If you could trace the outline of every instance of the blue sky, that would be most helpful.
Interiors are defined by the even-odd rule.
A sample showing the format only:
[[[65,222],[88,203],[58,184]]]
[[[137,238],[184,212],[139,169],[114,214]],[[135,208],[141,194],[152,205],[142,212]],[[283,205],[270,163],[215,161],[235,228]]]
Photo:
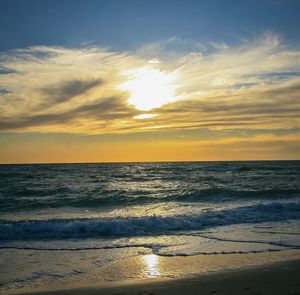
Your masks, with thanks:
[[[16,48],[22,48],[35,45],[55,45],[69,47],[77,47],[92,41],[100,45],[110,46],[117,50],[129,50],[143,44],[176,36],[185,39],[210,40],[222,40],[226,42],[235,42],[236,37],[244,38],[265,31],[270,30],[284,37],[289,44],[299,41],[300,11],[300,1],[284,0],[226,0],[195,1],[187,0],[161,0],[157,1],[135,0],[111,0],[107,1],[95,0],[0,0],[0,51]]]

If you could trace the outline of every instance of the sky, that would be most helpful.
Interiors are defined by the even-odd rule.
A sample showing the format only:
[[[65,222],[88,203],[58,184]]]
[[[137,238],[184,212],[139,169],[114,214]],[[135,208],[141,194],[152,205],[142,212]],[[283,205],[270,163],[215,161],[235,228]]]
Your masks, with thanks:
[[[243,1],[225,0],[196,1],[186,0],[134,1],[50,0],[0,0],[0,163],[96,162],[151,161],[283,160],[300,159],[300,114],[299,89],[300,56],[299,49],[300,1],[286,0],[247,0]]]

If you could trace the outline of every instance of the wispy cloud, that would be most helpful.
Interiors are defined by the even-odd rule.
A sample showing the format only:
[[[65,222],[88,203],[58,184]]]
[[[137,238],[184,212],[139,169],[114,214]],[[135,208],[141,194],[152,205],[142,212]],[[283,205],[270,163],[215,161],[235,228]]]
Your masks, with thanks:
[[[89,46],[90,46],[96,42],[98,41],[95,40],[87,40],[80,43],[80,45],[84,47]]]
[[[70,80],[72,81],[67,81],[58,85],[47,86],[47,87],[41,89],[41,95],[45,95],[45,99],[43,104],[39,107],[44,108],[68,101],[77,96],[85,94],[91,89],[103,83],[102,80]]]
[[[50,15],[54,15],[57,16],[61,14],[56,10],[51,8],[50,8],[49,7],[48,12]]]
[[[58,47],[39,46],[2,53],[0,61],[0,116],[0,129],[11,131],[63,132],[89,134],[144,132],[163,129],[176,130],[185,130],[199,128],[207,128],[217,130],[234,129],[285,128],[289,129],[299,126],[299,51],[284,45],[277,35],[267,33],[259,37],[233,45],[221,42],[209,42],[210,50],[203,50],[206,45],[195,41],[193,50],[186,51],[187,46],[184,40],[176,38],[144,46],[135,52],[114,52],[106,48],[94,47],[69,49]],[[119,86],[127,78],[123,74],[125,70],[143,67],[147,65],[166,73],[176,73],[178,99],[159,108],[144,112],[138,110],[128,103],[128,93],[120,90]],[[183,49],[176,52],[176,44]]]

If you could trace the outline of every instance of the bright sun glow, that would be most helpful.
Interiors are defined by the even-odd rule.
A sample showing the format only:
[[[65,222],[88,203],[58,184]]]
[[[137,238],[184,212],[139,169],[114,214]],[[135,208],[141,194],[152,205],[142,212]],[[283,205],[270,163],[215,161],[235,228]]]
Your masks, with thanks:
[[[160,106],[177,100],[176,95],[176,87],[175,83],[176,77],[176,73],[167,73],[160,70],[152,67],[147,66],[145,67],[129,70],[124,73],[127,77],[129,79],[120,85],[120,89],[124,91],[128,91],[129,95],[129,103],[135,106],[139,110],[148,111],[154,108],[162,107]]]

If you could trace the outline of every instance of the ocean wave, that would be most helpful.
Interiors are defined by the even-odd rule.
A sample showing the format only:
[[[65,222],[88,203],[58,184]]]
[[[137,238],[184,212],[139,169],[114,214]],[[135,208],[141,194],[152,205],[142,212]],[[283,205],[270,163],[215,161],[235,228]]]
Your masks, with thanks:
[[[58,219],[15,221],[0,220],[0,240],[28,240],[51,239],[92,238],[99,238],[113,236],[128,236],[172,234],[181,231],[188,231],[224,225],[248,223],[255,223],[271,221],[278,221],[294,219],[300,219],[300,203],[296,202],[273,202],[269,203],[262,203],[246,206],[228,209],[218,210],[211,210],[195,215],[167,216],[119,217],[102,219],[98,218]]]
[[[82,208],[94,208],[106,206],[120,206],[141,205],[165,202],[185,202],[190,203],[213,202],[223,202],[225,198],[231,201],[240,199],[263,200],[290,199],[300,197],[300,189],[287,188],[285,189],[273,189],[255,190],[231,189],[220,187],[208,188],[188,191],[182,190],[177,192],[157,192],[153,195],[143,191],[136,191],[130,194],[124,191],[110,190],[95,191],[81,195],[69,196],[64,194],[68,191],[59,188],[55,191],[55,195],[52,191],[48,196],[45,192],[38,196],[35,194],[31,196],[28,192],[21,199],[20,196],[8,198],[0,196],[0,211],[7,211],[28,210],[46,208],[73,207]]]
[[[279,161],[259,162],[208,162],[144,163],[88,164],[34,165],[0,165],[0,212],[22,213],[32,211],[34,215],[39,209],[74,208],[90,209],[113,208],[170,202],[179,203],[199,203],[204,202],[219,203],[225,200],[234,202],[240,200],[280,200],[284,199],[290,201],[294,198],[300,197],[299,175],[300,169],[300,161]]]
[[[199,190],[194,192],[181,195],[173,197],[175,198],[173,199],[194,202],[200,201],[205,201],[214,198],[214,202],[219,198],[220,201],[223,201],[223,197],[228,197],[233,199],[235,198],[240,199],[238,198],[260,199],[260,200],[264,199],[273,198],[283,198],[296,197],[300,195],[300,189],[275,189],[253,190],[236,190],[224,188],[209,188],[207,189]]]

